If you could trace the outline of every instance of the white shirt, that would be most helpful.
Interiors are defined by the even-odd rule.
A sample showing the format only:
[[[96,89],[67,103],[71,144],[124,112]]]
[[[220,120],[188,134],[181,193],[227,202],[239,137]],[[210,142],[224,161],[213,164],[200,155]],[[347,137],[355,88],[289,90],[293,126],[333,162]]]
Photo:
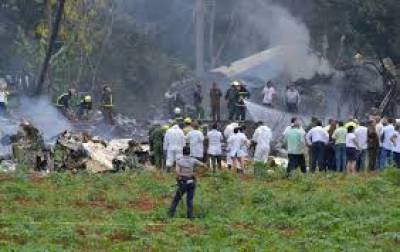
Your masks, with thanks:
[[[300,95],[297,90],[295,90],[291,91],[290,88],[287,92],[287,102],[290,103],[294,103],[298,104],[300,101]]]
[[[382,137],[383,137],[382,146],[384,149],[392,151],[394,146],[392,142],[391,143],[391,138],[395,132],[394,127],[394,126],[390,124],[388,125],[383,127],[382,132],[381,138]]]
[[[6,92],[4,91],[0,91],[0,102],[3,103],[6,101]]]
[[[253,135],[253,141],[257,143],[257,147],[264,148],[269,148],[272,137],[272,132],[270,128],[266,126],[259,126],[255,131]]]
[[[204,136],[202,132],[198,130],[193,130],[188,133],[187,138],[189,143],[190,149],[190,156],[193,157],[199,158],[203,158],[204,154],[204,144],[203,146],[204,140]]]
[[[273,100],[273,98],[276,93],[275,88],[273,87],[268,87],[266,86],[263,90],[263,92],[262,92],[264,96],[263,103],[266,104],[271,104]]]
[[[355,145],[354,141],[357,140],[357,138],[355,134],[353,133],[348,133],[346,136],[346,147],[349,148],[357,148],[356,143]]]
[[[207,133],[207,136],[209,144],[208,150],[208,154],[213,155],[221,155],[222,153],[222,147],[221,143],[223,139],[222,133],[217,130],[213,129]]]
[[[242,148],[247,145],[247,141],[248,141],[246,137],[243,133],[238,133],[230,136],[227,141],[229,150],[229,156],[232,157],[238,156],[242,157],[244,153]]]
[[[393,148],[393,152],[398,153],[400,153],[400,133],[397,131],[395,131],[393,136],[396,136],[395,141],[394,147]]]
[[[185,145],[186,144],[185,140],[185,136],[183,132],[179,127],[180,126],[176,125],[169,129],[168,129],[164,137],[164,150],[177,151],[181,151]]]
[[[363,126],[359,126],[355,131],[354,134],[356,135],[358,144],[362,151],[363,150],[367,150],[368,148],[368,131],[367,127]]]
[[[238,123],[232,123],[227,126],[226,127],[224,131],[224,135],[227,140],[232,134],[233,136],[234,130],[235,128],[239,127]]]
[[[320,126],[316,126],[309,131],[306,136],[307,143],[310,145],[313,143],[320,142],[322,142],[326,144],[329,142],[329,134]]]

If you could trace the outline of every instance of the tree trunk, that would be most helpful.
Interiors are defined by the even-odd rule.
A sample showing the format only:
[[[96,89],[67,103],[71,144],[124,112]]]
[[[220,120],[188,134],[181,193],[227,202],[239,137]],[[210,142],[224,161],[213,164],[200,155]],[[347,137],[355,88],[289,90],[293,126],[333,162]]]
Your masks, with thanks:
[[[210,13],[210,17],[209,44],[209,53],[210,65],[211,69],[215,68],[214,54],[214,38],[215,24],[216,8],[216,4],[215,0],[210,0],[211,9]]]
[[[205,40],[204,27],[205,13],[205,9],[204,0],[196,0],[195,9],[195,32],[196,64],[196,73],[197,77],[199,77],[203,76],[204,72],[204,48]]]
[[[53,25],[52,24],[51,34],[49,38],[47,51],[41,69],[37,82],[36,95],[40,95],[42,91],[45,78],[49,65],[49,64],[54,47],[57,38],[64,9],[65,4],[65,0],[59,0],[58,3],[55,19]]]

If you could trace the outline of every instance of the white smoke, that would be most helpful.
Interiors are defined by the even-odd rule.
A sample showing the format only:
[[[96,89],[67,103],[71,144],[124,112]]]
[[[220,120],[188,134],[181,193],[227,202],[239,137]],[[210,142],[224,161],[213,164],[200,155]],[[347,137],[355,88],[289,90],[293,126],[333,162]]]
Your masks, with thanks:
[[[57,109],[49,100],[47,97],[35,98],[22,97],[19,102],[21,103],[16,112],[21,119],[25,119],[32,123],[36,127],[41,131],[45,140],[49,140],[54,137],[66,130],[71,130],[72,126],[69,122]]]
[[[270,48],[277,47],[286,48],[281,55],[278,63],[282,65],[285,72],[292,81],[302,78],[309,79],[318,74],[330,74],[332,69],[328,61],[319,56],[311,50],[311,38],[309,30],[304,23],[293,16],[284,8],[269,1],[261,0],[256,0],[252,1],[241,1],[240,8],[238,8],[238,12],[245,24],[242,24],[243,29],[250,29],[257,32],[259,37],[268,42]]]

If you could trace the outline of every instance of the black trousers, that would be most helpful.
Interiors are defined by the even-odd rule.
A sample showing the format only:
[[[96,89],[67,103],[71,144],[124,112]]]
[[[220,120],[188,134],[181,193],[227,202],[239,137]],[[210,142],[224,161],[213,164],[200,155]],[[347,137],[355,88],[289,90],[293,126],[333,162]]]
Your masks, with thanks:
[[[325,144],[322,142],[315,142],[314,144],[313,142],[311,149],[312,153],[311,172],[315,172],[317,167],[317,165],[320,170],[325,170],[324,161],[325,148]]]
[[[172,217],[175,216],[176,210],[176,209],[184,194],[186,193],[187,213],[187,218],[192,219],[193,219],[193,201],[195,192],[196,184],[195,180],[193,179],[181,179],[177,181],[178,190],[177,188],[177,190],[169,211],[169,215]]]
[[[307,172],[306,167],[306,163],[304,154],[288,154],[288,158],[289,160],[287,169],[287,173],[289,173],[300,167],[302,173],[306,173]]]
[[[213,167],[213,172],[215,172],[217,168],[220,169],[221,169],[222,165],[221,164],[221,156],[217,155],[209,155],[211,163],[212,169]]]
[[[211,113],[212,119],[215,123],[215,121],[220,121],[220,104],[215,104],[211,105]]]

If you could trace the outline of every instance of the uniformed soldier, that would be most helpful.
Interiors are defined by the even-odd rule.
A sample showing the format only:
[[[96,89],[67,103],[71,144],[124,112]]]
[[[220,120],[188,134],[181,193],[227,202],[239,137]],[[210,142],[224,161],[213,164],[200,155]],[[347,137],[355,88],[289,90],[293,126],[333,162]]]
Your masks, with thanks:
[[[227,103],[229,114],[228,120],[232,120],[235,118],[236,114],[236,104],[238,100],[239,96],[239,82],[235,81],[233,82],[232,82],[231,86],[227,91],[225,95],[225,99],[227,102]]]
[[[161,126],[162,125],[158,125],[152,129],[149,133],[149,139],[151,151],[153,155],[152,154],[153,159],[153,163],[156,167],[161,169],[164,168],[164,163],[165,159],[164,155],[163,146],[164,137],[166,132],[169,128],[169,125],[165,125]]]
[[[78,116],[79,118],[83,118],[88,119],[89,117],[89,113],[92,109],[93,105],[92,103],[92,99],[91,95],[84,95],[81,100],[78,112]]]
[[[220,88],[218,87],[216,82],[213,82],[212,88],[210,89],[211,115],[213,121],[220,121],[220,101],[222,94],[222,92]]]
[[[249,98],[250,98],[250,94],[246,87],[244,83],[241,83],[238,88],[238,95],[239,97],[236,103],[236,120],[241,121],[245,121],[246,119],[246,107],[245,100]]]
[[[114,124],[113,115],[113,97],[111,88],[107,86],[104,86],[101,100],[103,113],[105,121],[110,124],[112,125]]]

